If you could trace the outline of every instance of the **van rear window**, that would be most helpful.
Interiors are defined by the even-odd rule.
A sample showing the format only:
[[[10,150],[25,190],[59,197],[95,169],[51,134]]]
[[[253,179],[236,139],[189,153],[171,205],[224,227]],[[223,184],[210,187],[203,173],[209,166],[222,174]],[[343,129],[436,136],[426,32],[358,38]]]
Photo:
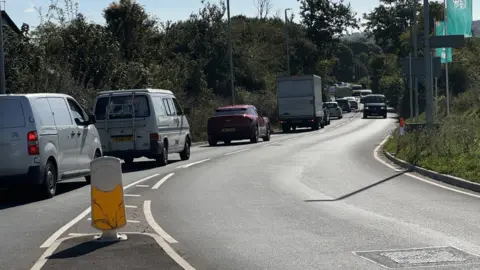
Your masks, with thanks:
[[[148,100],[146,95],[136,95],[133,100],[131,95],[126,96],[122,96],[102,97],[98,99],[95,108],[95,115],[97,120],[106,120],[106,113],[108,113],[109,119],[125,119],[132,118],[134,114],[136,118],[142,118],[150,116],[150,110]],[[108,103],[110,99],[110,105]]]
[[[25,119],[24,114],[20,100],[14,99],[0,99],[0,129],[13,128],[21,127],[25,126]]]

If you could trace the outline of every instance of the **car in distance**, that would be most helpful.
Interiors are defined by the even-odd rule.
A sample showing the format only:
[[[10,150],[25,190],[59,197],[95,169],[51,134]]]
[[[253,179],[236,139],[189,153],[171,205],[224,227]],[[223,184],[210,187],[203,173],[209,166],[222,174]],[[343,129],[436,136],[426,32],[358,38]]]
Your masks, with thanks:
[[[325,101],[324,106],[328,111],[330,117],[335,117],[338,119],[339,119],[343,118],[343,114],[342,110],[339,106],[337,102],[326,102]]]
[[[35,191],[47,199],[55,195],[57,188],[57,183],[64,180],[80,177],[85,177],[86,181],[90,183],[90,162],[94,159],[102,156],[102,149],[99,135],[95,125],[96,119],[94,115],[86,113],[76,100],[70,96],[62,94],[8,94],[0,95],[0,151],[5,154],[0,159],[0,185],[7,187],[21,185],[36,186]]]
[[[358,102],[356,98],[354,97],[345,97],[345,99],[347,99],[350,104],[351,108],[351,109],[358,110]]]
[[[384,95],[378,94],[371,94],[364,97],[363,98],[364,109],[363,110],[363,118],[368,118],[368,116],[382,116],[383,118],[387,118],[387,108],[386,99]]]
[[[330,113],[328,109],[329,108],[326,108],[325,104],[322,105],[324,114],[323,121],[324,119],[324,126],[330,125],[331,120],[330,119]]]
[[[339,98],[335,100],[342,110],[350,113],[352,109],[350,103],[347,99],[343,98]]]
[[[252,105],[234,105],[217,108],[214,116],[208,119],[207,128],[208,138],[208,142],[211,147],[217,145],[218,141],[222,141],[226,144],[230,144],[232,140],[240,140],[249,139],[251,143],[257,143],[261,137],[264,141],[270,141],[271,127],[269,119],[270,118],[259,115],[256,108]]]

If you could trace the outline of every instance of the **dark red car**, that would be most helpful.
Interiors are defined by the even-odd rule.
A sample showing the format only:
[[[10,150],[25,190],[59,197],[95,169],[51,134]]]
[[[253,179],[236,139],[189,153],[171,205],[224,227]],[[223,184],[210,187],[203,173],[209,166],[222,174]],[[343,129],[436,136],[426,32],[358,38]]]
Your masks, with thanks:
[[[208,141],[210,146],[215,146],[218,141],[222,141],[226,144],[228,144],[233,140],[239,140],[250,139],[251,143],[257,143],[260,137],[265,141],[270,141],[271,128],[269,118],[258,115],[256,108],[251,105],[232,105],[234,106],[229,106],[217,108],[214,116],[209,119],[207,127],[208,131]]]

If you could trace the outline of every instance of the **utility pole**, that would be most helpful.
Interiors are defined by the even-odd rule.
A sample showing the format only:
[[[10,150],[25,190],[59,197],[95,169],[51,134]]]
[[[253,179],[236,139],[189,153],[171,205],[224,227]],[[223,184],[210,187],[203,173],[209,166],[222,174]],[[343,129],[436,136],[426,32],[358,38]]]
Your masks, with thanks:
[[[417,26],[417,6],[418,0],[414,0],[413,3],[413,55],[415,59],[418,57],[418,53]],[[418,119],[419,114],[419,110],[418,89],[418,79],[416,76],[414,79],[414,95],[415,111],[415,115],[414,120]]]
[[[425,71],[425,80],[426,102],[426,121],[427,127],[433,127],[433,112],[432,107],[433,103],[432,74],[432,59],[430,51],[430,35],[429,30],[430,25],[429,6],[429,0],[424,0],[424,49]]]
[[[231,1],[227,0],[227,13],[228,33],[228,52],[229,56],[230,76],[230,83],[232,99],[232,105],[236,104],[235,103],[235,98],[234,79],[233,61],[232,50],[231,31],[230,11],[230,2]]]
[[[3,10],[0,4],[0,94],[6,94],[5,81],[5,74],[4,55],[4,47],[3,28],[3,19],[2,14]]]
[[[286,51],[286,57],[287,71],[287,75],[289,76],[291,75],[290,66],[290,60],[289,47],[289,43],[288,24],[288,20],[287,11],[291,10],[291,8],[286,8],[284,11],[285,16],[285,20],[284,29],[285,33]]]

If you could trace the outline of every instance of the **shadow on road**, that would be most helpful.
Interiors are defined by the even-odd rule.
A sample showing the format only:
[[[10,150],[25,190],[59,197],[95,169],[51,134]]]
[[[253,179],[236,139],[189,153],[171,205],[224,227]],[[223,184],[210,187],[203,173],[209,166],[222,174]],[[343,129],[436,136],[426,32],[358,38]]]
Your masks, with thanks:
[[[153,169],[159,167],[156,163],[155,160],[148,160],[146,161],[134,161],[133,164],[129,165],[122,163],[122,173],[126,173],[137,172],[139,171]],[[168,165],[176,163],[180,161],[181,160],[169,160]]]
[[[96,251],[103,248],[107,247],[116,243],[116,241],[106,242],[95,241],[91,241],[89,242],[85,242],[58,252],[53,254],[47,258],[51,260],[54,259],[63,259],[79,257]]]
[[[27,187],[16,187],[14,188],[0,190],[0,210],[2,210],[32,203],[43,200],[36,191],[35,188]],[[84,181],[78,181],[74,182],[62,182],[57,184],[57,191],[56,196],[81,188],[88,184]]]
[[[220,143],[215,146],[205,145],[199,146],[200,148],[211,147],[222,147],[237,146],[251,144],[250,141],[233,141],[229,144],[226,144],[222,142]],[[261,139],[260,140],[261,142]]]
[[[349,193],[334,199],[330,199],[310,200],[304,200],[304,202],[328,202],[339,201],[347,198],[374,187],[383,183],[391,180],[408,172],[412,170],[405,170],[401,172],[391,176],[379,181],[360,189]]]

